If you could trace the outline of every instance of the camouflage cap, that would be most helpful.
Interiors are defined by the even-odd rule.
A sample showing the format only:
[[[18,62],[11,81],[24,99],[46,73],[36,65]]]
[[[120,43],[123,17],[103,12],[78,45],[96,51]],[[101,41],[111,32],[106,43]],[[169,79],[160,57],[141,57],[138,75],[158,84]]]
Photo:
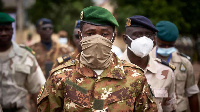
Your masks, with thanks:
[[[117,21],[113,15],[106,9],[101,7],[93,6],[89,6],[91,7],[84,8],[81,13],[80,18],[83,22],[85,22],[98,25],[106,25],[115,26],[119,26]]]
[[[9,23],[11,23],[15,21],[11,16],[6,13],[2,12],[0,12],[0,24]]]
[[[174,23],[167,21],[161,21],[156,24],[156,28],[157,28],[159,32],[157,33],[157,37],[161,40],[169,42],[177,41],[176,40],[178,37],[179,33],[178,29]]]

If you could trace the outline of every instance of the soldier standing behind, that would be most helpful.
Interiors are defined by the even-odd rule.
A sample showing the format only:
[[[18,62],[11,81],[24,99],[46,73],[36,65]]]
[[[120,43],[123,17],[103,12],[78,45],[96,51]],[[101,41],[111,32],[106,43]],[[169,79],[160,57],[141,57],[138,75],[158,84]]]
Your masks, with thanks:
[[[149,19],[143,16],[137,15],[127,18],[126,29],[126,33],[123,37],[124,41],[127,45],[128,47],[120,58],[127,61],[137,65],[141,67],[146,72],[144,72],[151,89],[154,95],[154,98],[157,104],[158,110],[160,112],[170,112],[174,110],[175,110],[176,106],[175,87],[175,79],[174,74],[171,68],[165,65],[163,65],[163,61],[159,59],[155,59],[149,56],[149,53],[152,49],[155,44],[154,40],[155,40],[156,36],[156,32],[158,31]],[[165,64],[169,65],[168,63]]]
[[[176,68],[176,69],[174,72],[176,79],[176,87],[177,103],[177,107],[176,111],[179,112],[186,111],[187,109],[187,97],[189,100],[189,104],[191,112],[199,112],[198,97],[197,93],[199,93],[199,89],[197,85],[196,83],[195,85],[195,77],[193,71],[193,67],[190,61],[189,62],[190,57],[187,56],[177,51],[177,50],[174,46],[175,42],[178,37],[179,33],[178,29],[175,24],[172,23],[168,21],[161,21],[156,24],[156,28],[157,28],[159,32],[157,34],[157,45],[151,53],[151,56],[160,58],[165,60],[168,62],[172,63]]]
[[[115,26],[118,26],[118,23],[112,14],[107,10],[103,8],[95,6],[89,6],[91,7],[84,8],[81,13],[81,20],[82,18],[79,36],[81,40],[82,51],[78,57],[74,60],[70,60],[66,62],[51,70],[51,74],[48,79],[41,93],[38,97],[38,112],[52,112],[59,111],[84,112],[95,111],[114,111],[112,112],[121,111],[137,111],[139,112],[144,111],[157,111],[157,107],[150,94],[147,82],[142,70],[137,66],[132,64],[125,61],[120,61],[115,54],[111,52],[112,46],[114,40],[116,35],[115,30]]]
[[[53,26],[52,21],[46,18],[41,18],[43,19],[38,20],[36,24],[37,32],[40,36],[41,41],[29,47],[32,49],[36,52],[36,57],[39,64],[46,78],[47,78],[52,67],[56,60],[56,58],[65,54],[67,54],[71,52],[67,47],[61,46],[57,43],[53,41],[51,37],[53,33]]]
[[[42,86],[45,82],[46,81],[40,67],[39,66],[33,54],[30,54],[34,52],[33,51],[25,46],[20,47],[20,46],[15,43],[15,42],[11,41],[13,32],[12,24],[15,20],[8,15],[8,14],[1,12],[0,13],[0,86],[0,104],[2,108],[3,112],[28,112],[28,111],[25,104],[26,97],[28,93],[28,91],[31,95],[35,104],[36,104],[37,100],[37,96]]]

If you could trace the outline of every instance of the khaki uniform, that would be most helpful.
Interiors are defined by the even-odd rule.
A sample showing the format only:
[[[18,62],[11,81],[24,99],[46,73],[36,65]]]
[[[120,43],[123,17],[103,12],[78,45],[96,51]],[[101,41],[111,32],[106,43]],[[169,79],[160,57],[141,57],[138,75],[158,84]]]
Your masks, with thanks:
[[[157,111],[156,103],[154,102],[152,97],[149,91],[149,88],[145,77],[142,70],[138,67],[132,64],[125,61],[120,61],[115,54],[113,55],[111,63],[108,68],[104,69],[102,73],[99,75],[93,70],[85,66],[80,63],[80,59],[79,55],[75,60],[70,60],[66,62],[51,70],[51,74],[46,83],[44,88],[41,90],[41,94],[38,95],[38,112],[53,112],[57,111],[72,112],[134,112],[138,112],[145,111],[145,112],[149,111],[150,112]]]
[[[199,89],[197,85],[196,83],[195,85],[195,77],[193,73],[193,67],[190,61],[186,58],[182,56],[180,56],[178,52],[173,52],[172,54],[172,58],[170,59],[170,63],[173,64],[176,68],[176,70],[174,72],[176,79],[176,89],[177,103],[177,107],[176,111],[179,112],[187,110],[187,97],[189,97],[195,94],[199,93]],[[150,54],[151,56],[155,58],[156,56],[156,47],[155,47]]]
[[[52,42],[52,45],[50,50],[47,50],[44,45],[40,42],[35,44],[29,47],[31,48],[31,49],[36,52],[36,58],[43,72],[46,77],[48,76],[48,72],[50,72],[47,70],[51,70],[51,68],[53,64],[54,63],[56,62],[56,58],[65,54],[67,54],[71,52],[71,50],[66,47],[62,46],[61,46],[57,43],[56,42]]]
[[[149,84],[152,91],[154,95],[154,99],[156,103],[158,108],[158,112],[170,112],[176,108],[176,104],[175,87],[175,77],[173,72],[171,68],[166,66],[166,65],[161,64],[159,59],[155,59],[150,57],[149,60],[148,64],[145,70],[145,75],[147,79],[148,84]],[[121,57],[120,58],[120,59],[125,60],[129,62],[131,62],[130,61],[127,55],[127,50],[125,50],[125,51]]]
[[[32,54],[27,50],[24,48],[19,47],[15,42],[12,42],[12,47],[8,53],[8,56],[0,59],[0,80],[1,84],[0,91],[0,105],[1,105],[3,109],[10,109],[14,108],[15,109],[20,109],[16,112],[26,112],[28,111],[25,106],[25,102],[28,91],[30,94],[34,94],[39,92],[42,86],[45,82],[46,81],[40,68],[33,54]]]

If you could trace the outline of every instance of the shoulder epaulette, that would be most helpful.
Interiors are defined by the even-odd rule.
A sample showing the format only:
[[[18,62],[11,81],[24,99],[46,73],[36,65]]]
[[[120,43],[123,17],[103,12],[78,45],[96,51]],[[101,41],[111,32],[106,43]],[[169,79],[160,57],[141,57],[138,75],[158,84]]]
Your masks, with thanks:
[[[71,57],[67,55],[63,55],[65,56],[58,57],[56,60],[57,64],[59,65],[71,59]]]
[[[18,45],[22,48],[26,49],[27,50],[32,54],[35,55],[36,54],[32,49],[27,46],[23,44]]]
[[[178,53],[179,55],[186,58],[190,61],[191,61],[191,57],[183,53]]]
[[[174,71],[176,68],[173,64],[169,63],[162,59],[155,59],[158,61],[162,64],[165,65],[169,67]]]
[[[124,60],[120,60],[122,61],[122,64],[125,64],[123,65],[133,67],[140,70],[144,73],[144,70],[140,67],[139,66],[132,63],[128,62]]]

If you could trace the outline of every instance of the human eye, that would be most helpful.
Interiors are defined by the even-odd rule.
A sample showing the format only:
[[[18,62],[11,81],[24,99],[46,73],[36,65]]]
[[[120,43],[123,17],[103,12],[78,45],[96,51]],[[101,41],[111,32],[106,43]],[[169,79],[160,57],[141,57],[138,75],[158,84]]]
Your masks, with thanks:
[[[110,34],[106,33],[103,33],[101,35],[104,37],[106,37]]]

